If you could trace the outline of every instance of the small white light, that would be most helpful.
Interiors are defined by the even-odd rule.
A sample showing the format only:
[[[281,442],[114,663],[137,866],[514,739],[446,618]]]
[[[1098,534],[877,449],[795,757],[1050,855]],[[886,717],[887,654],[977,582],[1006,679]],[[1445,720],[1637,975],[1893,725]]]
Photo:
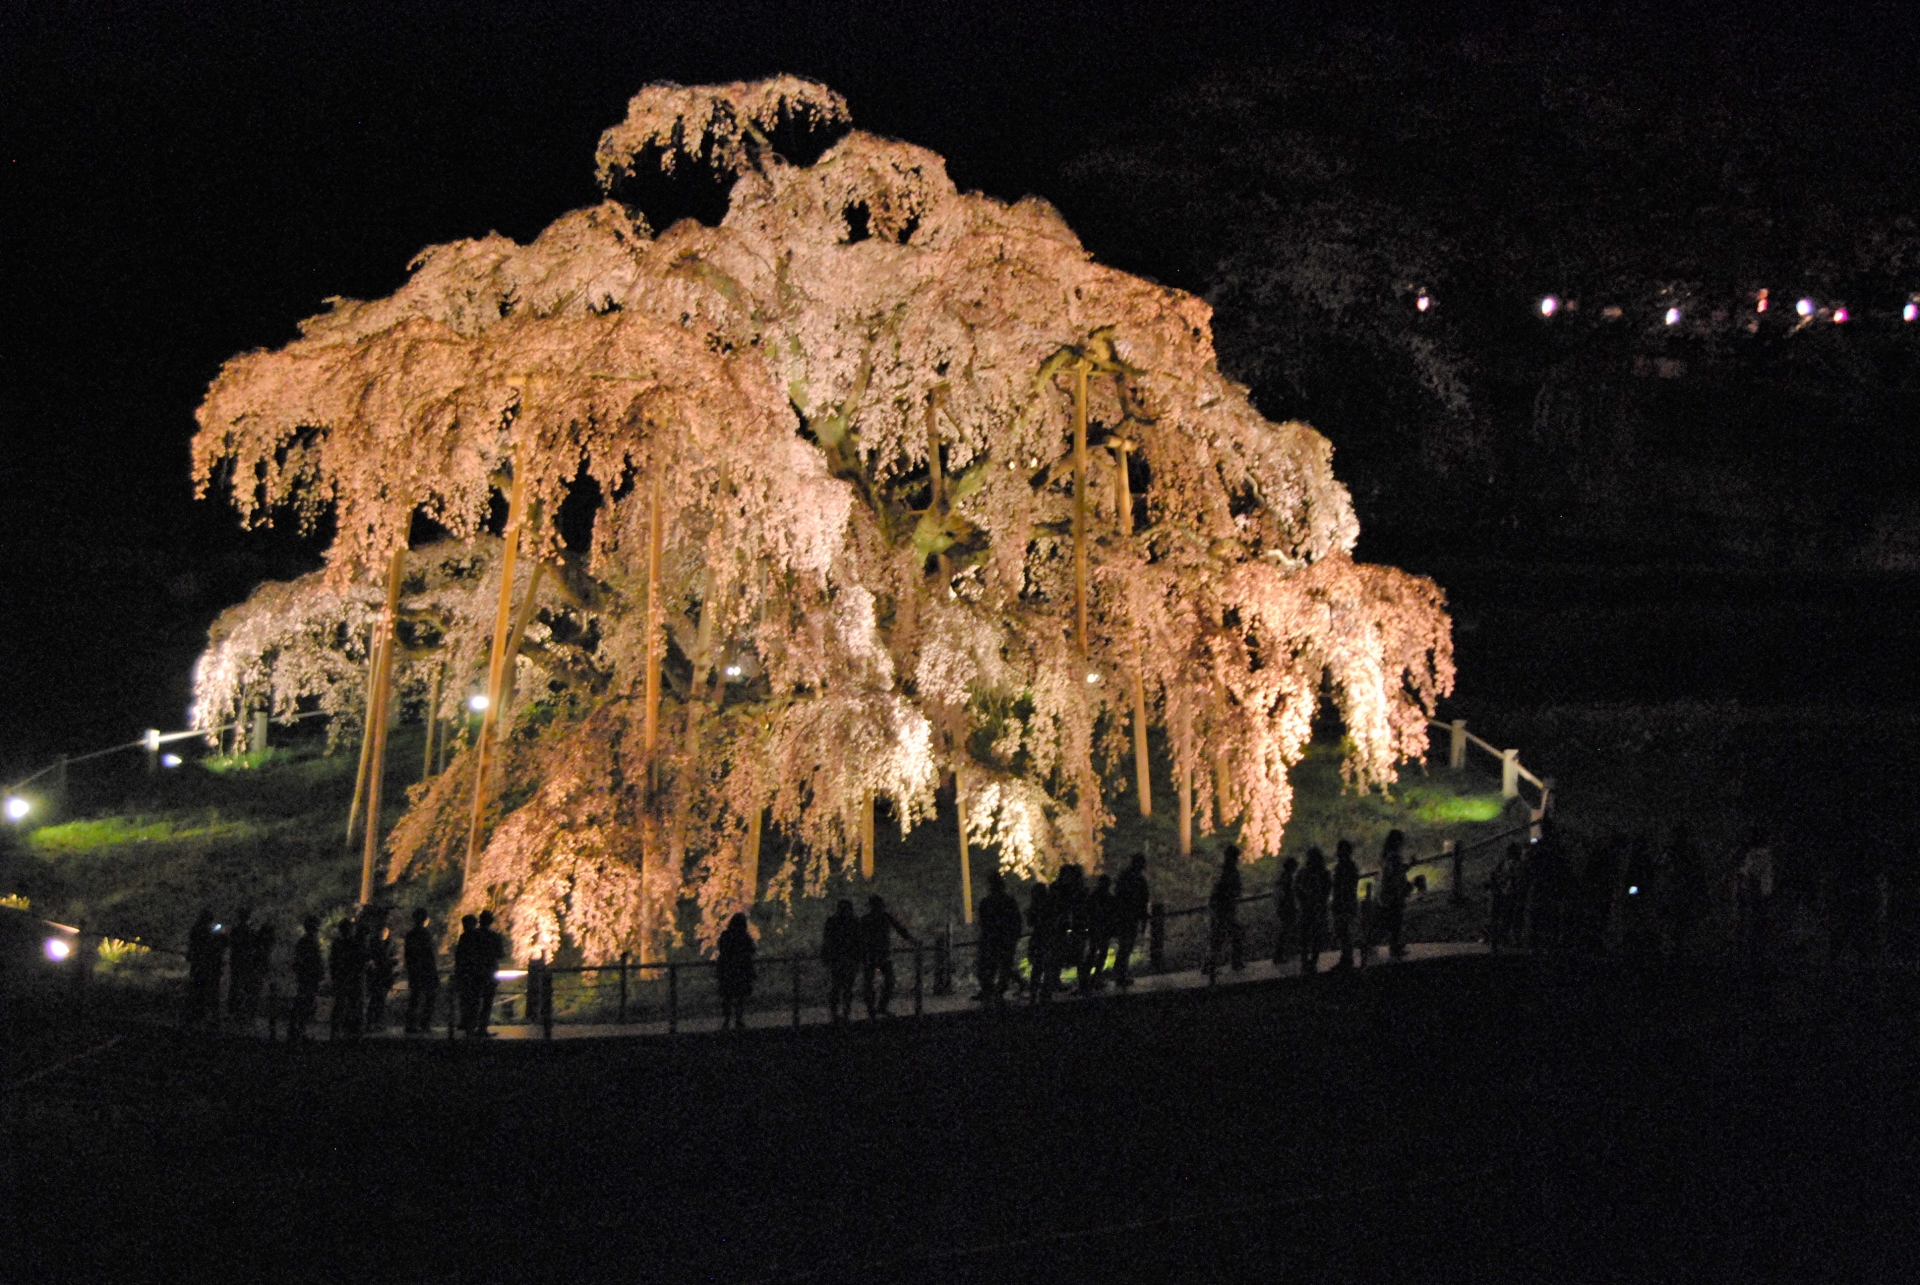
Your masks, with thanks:
[[[1541,316],[1551,318],[1559,310],[1560,304],[1559,297],[1549,294],[1541,299],[1538,306]]]
[[[742,667],[737,664],[731,664],[724,667],[723,674],[729,678],[737,678],[741,676],[743,672]]]
[[[8,819],[15,822],[25,819],[32,807],[27,800],[18,796],[9,796],[5,802],[5,814]]]
[[[1637,895],[1639,891],[1638,885],[1631,885],[1627,891],[1629,895]]]
[[[183,760],[177,754],[167,753],[162,756],[160,761],[163,767],[174,768],[180,766]]]
[[[1920,303],[1910,302],[1903,307],[1902,316],[1903,321],[1911,323],[1920,318]]]
[[[58,937],[50,937],[44,943],[44,953],[48,959],[55,962],[65,961],[71,954],[71,946],[65,939]]]
[[[483,694],[475,694],[469,698],[467,704],[469,709],[475,712],[483,712],[489,707],[489,698]]]
[[[1431,303],[1430,297],[1426,294],[1422,293],[1415,299],[1415,306],[1417,311],[1422,312],[1429,310]]]
[[[1844,324],[1850,320],[1850,314],[1847,308],[1843,305],[1835,308],[1832,319],[1835,324]]]
[[[1796,304],[1796,311],[1799,316],[1806,317],[1812,315],[1816,307],[1814,301],[1809,298],[1801,298]]]
[[[1758,294],[1756,305],[1756,312],[1761,313],[1768,311],[1770,304],[1768,289],[1761,289]]]
[[[1680,321],[1682,317],[1682,311],[1677,307],[1670,307],[1665,314],[1665,324],[1669,326],[1677,325]]]
[[[1089,671],[1086,676],[1086,681],[1090,684],[1096,684],[1100,682],[1100,677],[1098,673],[1093,671]]]

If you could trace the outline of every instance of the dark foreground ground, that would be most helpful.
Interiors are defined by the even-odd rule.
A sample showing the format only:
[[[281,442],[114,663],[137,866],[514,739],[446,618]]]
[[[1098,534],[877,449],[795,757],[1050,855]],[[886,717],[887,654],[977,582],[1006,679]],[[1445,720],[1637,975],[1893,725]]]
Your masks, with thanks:
[[[1364,976],[943,1021],[648,1042],[275,1047],[202,1041],[134,1025],[47,1031],[14,1014],[8,1083],[62,1050],[121,1035],[119,1044],[5,1095],[0,1280],[730,1281],[1912,1280],[1920,1186],[1912,1119],[1917,987],[1913,976],[1826,974],[1750,986],[1708,969],[1659,978],[1596,965],[1477,958],[1371,971]]]

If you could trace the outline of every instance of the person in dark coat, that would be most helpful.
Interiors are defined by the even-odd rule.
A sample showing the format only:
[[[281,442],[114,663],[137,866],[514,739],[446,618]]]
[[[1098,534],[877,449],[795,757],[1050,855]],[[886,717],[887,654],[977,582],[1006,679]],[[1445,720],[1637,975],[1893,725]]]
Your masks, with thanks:
[[[1080,989],[1083,994],[1091,993],[1101,982],[1115,931],[1117,912],[1117,900],[1112,890],[1112,876],[1101,874],[1085,902],[1086,946],[1080,973]]]
[[[1343,838],[1337,844],[1335,862],[1331,877],[1330,910],[1335,943],[1341,954],[1335,969],[1351,969],[1354,965],[1354,921],[1359,909],[1359,870],[1353,858],[1353,843]]]
[[[477,1025],[481,991],[479,976],[478,956],[480,945],[478,919],[474,914],[463,915],[461,923],[462,931],[456,942],[454,954],[454,983],[459,1012],[459,1030],[470,1035]]]
[[[851,900],[841,899],[833,915],[828,918],[823,928],[821,957],[829,973],[829,1003],[831,1019],[837,1023],[850,1021],[854,992],[863,957],[860,941],[860,925]]]
[[[367,965],[365,947],[356,921],[350,916],[340,922],[329,950],[328,969],[332,986],[332,1006],[330,1012],[329,1033],[331,1039],[352,1038],[360,1035],[365,1014]]]
[[[474,963],[478,1000],[475,1028],[469,1034],[480,1037],[488,1037],[492,1034],[489,1028],[498,986],[497,971],[507,954],[506,940],[493,926],[495,919],[490,909],[479,913]]]
[[[220,1007],[219,1001],[225,939],[210,910],[202,907],[190,929],[187,946],[188,996],[184,1025],[191,1029],[218,1027]]]
[[[408,1033],[424,1033],[431,1029],[439,982],[436,944],[429,927],[429,912],[424,908],[416,908],[413,914],[413,925],[404,936],[402,952],[408,990],[405,1028]]]
[[[246,1011],[253,962],[253,928],[250,922],[250,910],[243,908],[226,931],[228,983],[226,1009],[229,1018],[250,1024],[253,1013]]]
[[[1054,936],[1056,932],[1051,890],[1045,881],[1037,880],[1031,891],[1027,910],[1029,975],[1028,980],[1028,999],[1038,1002],[1050,996],[1047,981]]]
[[[892,954],[892,933],[897,932],[911,944],[919,945],[917,938],[889,912],[883,899],[876,894],[869,897],[869,910],[859,921],[863,971],[863,996],[870,1021],[888,1013],[896,982]]]
[[[1076,863],[1065,863],[1050,889],[1049,899],[1053,914],[1053,940],[1048,951],[1048,992],[1059,989],[1061,978],[1066,969],[1073,968],[1077,975],[1083,968],[1087,942],[1086,904],[1087,890],[1083,868]]]
[[[722,1029],[744,1029],[745,1005],[752,992],[755,979],[755,945],[745,913],[736,912],[718,939],[716,951],[716,976],[722,1007]]]
[[[1404,855],[1404,833],[1395,828],[1389,832],[1383,847],[1379,877],[1379,914],[1381,931],[1393,959],[1404,957],[1404,914],[1409,888]]]
[[[1016,900],[1006,891],[1003,876],[996,871],[988,876],[989,891],[980,904],[978,911],[980,929],[977,968],[980,985],[976,1000],[997,1004],[1003,1003],[1006,991],[1013,977],[1015,958],[1022,927],[1022,919]]]
[[[1131,959],[1139,931],[1148,922],[1150,911],[1150,891],[1145,875],[1145,853],[1136,853],[1117,882],[1115,890],[1115,979],[1118,986],[1127,987],[1132,984]]]
[[[306,1039],[308,1026],[316,1014],[321,983],[325,974],[320,943],[320,922],[317,916],[307,915],[303,922],[303,933],[295,944],[293,961],[294,983],[294,998],[289,1018],[288,1037],[290,1042],[302,1042]]]
[[[1303,975],[1318,972],[1318,958],[1325,945],[1327,909],[1331,891],[1331,880],[1324,853],[1316,847],[1310,847],[1303,865],[1296,879],[1296,897],[1299,909],[1301,968]]]
[[[1238,919],[1238,908],[1243,886],[1238,866],[1239,852],[1237,846],[1229,844],[1224,848],[1221,868],[1209,897],[1209,946],[1203,970],[1210,980],[1215,976],[1224,954],[1234,972],[1243,969],[1241,928]]]
[[[1292,956],[1298,913],[1295,886],[1299,863],[1293,856],[1284,858],[1275,884],[1274,897],[1276,921],[1276,938],[1273,958],[1276,968],[1287,962]]]
[[[368,964],[366,1030],[383,1033],[387,1026],[386,1006],[388,998],[397,978],[398,966],[386,911],[375,912],[371,907],[363,914],[361,933],[367,949]]]
[[[1520,845],[1510,842],[1491,873],[1488,884],[1489,906],[1486,935],[1492,952],[1498,954],[1502,949],[1517,944],[1515,905],[1519,895],[1518,890],[1522,857]]]

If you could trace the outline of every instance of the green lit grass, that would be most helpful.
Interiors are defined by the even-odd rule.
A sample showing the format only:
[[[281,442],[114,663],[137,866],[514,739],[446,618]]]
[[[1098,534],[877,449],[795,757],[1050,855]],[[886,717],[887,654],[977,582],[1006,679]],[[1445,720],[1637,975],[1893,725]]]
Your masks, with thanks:
[[[40,855],[99,852],[127,845],[162,845],[186,841],[229,842],[262,833],[260,822],[222,819],[212,816],[195,819],[174,816],[148,817],[106,816],[41,827],[32,833],[28,843]]]

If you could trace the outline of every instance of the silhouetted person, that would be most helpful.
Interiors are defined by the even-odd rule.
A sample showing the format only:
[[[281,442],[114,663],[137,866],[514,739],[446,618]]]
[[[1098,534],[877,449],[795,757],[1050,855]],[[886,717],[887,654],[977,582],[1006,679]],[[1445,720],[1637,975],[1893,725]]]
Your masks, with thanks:
[[[1739,856],[1735,872],[1736,933],[1740,956],[1748,966],[1757,969],[1764,963],[1767,946],[1769,906],[1773,891],[1773,854],[1762,829],[1751,830]]]
[[[436,944],[429,928],[429,914],[425,908],[416,908],[412,915],[413,925],[404,936],[402,950],[408,990],[405,1028],[408,1033],[419,1033],[431,1030],[439,982]]]
[[[859,920],[863,970],[863,996],[869,1019],[888,1014],[895,986],[895,973],[892,957],[892,934],[897,931],[911,944],[918,944],[917,938],[887,910],[884,900],[877,894],[869,897],[869,910]]]
[[[1535,949],[1554,949],[1562,943],[1567,878],[1565,861],[1552,818],[1541,819],[1539,836],[1529,847],[1525,877],[1528,902],[1528,941]]]
[[[1383,847],[1379,877],[1378,911],[1381,936],[1385,939],[1391,958],[1398,959],[1404,956],[1404,918],[1409,889],[1404,853],[1404,833],[1395,828],[1389,832]]]
[[[1693,842],[1686,826],[1682,824],[1675,827],[1667,858],[1668,886],[1665,891],[1666,945],[1669,954],[1680,957],[1687,952],[1699,922],[1707,910],[1708,892],[1705,868],[1699,849]]]
[[[736,912],[718,939],[716,950],[716,976],[722,1007],[722,1029],[744,1029],[745,1005],[752,992],[755,979],[755,945],[745,913]]]
[[[1209,897],[1209,943],[1204,970],[1210,980],[1215,976],[1224,954],[1234,972],[1243,968],[1241,929],[1238,919],[1238,907],[1242,892],[1242,881],[1238,866],[1239,848],[1230,844],[1223,849],[1222,865]]]
[[[1295,883],[1296,896],[1299,908],[1301,968],[1303,974],[1317,973],[1319,956],[1325,945],[1327,913],[1332,884],[1324,853],[1316,847],[1310,847]]]
[[[463,1033],[472,1034],[477,1025],[482,992],[478,960],[480,944],[478,920],[475,915],[469,914],[462,917],[462,932],[455,945],[454,958],[454,986],[459,1015],[458,1027]]]
[[[303,921],[303,933],[296,942],[293,955],[294,996],[289,1018],[288,1036],[291,1043],[306,1040],[308,1025],[316,1016],[320,987],[325,974],[320,941],[320,922],[317,916],[307,915]]]
[[[225,940],[209,909],[202,908],[190,929],[187,946],[188,998],[184,1024],[191,1029],[212,1029],[218,1025],[223,953]]]
[[[1139,931],[1147,924],[1150,912],[1150,891],[1145,875],[1145,853],[1136,853],[1117,882],[1115,889],[1115,979],[1118,986],[1127,987],[1132,984],[1131,961]]]
[[[398,968],[386,912],[374,912],[370,907],[362,917],[362,935],[366,947],[368,960],[366,1028],[370,1031],[385,1031],[387,1024],[386,1009],[388,998],[397,978]]]
[[[1065,863],[1051,887],[1049,898],[1053,912],[1053,939],[1048,952],[1048,989],[1057,989],[1065,969],[1073,968],[1077,975],[1083,968],[1087,942],[1086,903],[1087,891],[1083,868],[1076,863]]]
[[[860,934],[860,925],[851,900],[842,899],[823,927],[821,957],[829,973],[829,1003],[831,1020],[837,1023],[850,1020],[855,987],[863,957]]]
[[[1277,969],[1292,957],[1298,913],[1295,885],[1299,865],[1298,860],[1290,856],[1284,859],[1275,883],[1274,896],[1276,924],[1276,934],[1273,960]]]
[[[1002,1003],[1007,989],[1012,980],[1018,943],[1022,927],[1022,919],[1016,900],[1006,891],[1004,880],[999,872],[988,875],[989,890],[978,907],[980,931],[976,970],[979,978],[980,990],[975,999],[997,1004]]]
[[[1489,904],[1486,933],[1490,948],[1495,953],[1516,943],[1516,904],[1522,855],[1520,845],[1510,842],[1492,870],[1488,882]]]
[[[1332,872],[1329,907],[1334,944],[1340,953],[1335,969],[1351,969],[1354,964],[1354,920],[1359,911],[1359,870],[1353,858],[1353,844],[1345,838],[1337,843],[1335,862]]]
[[[1051,953],[1056,932],[1056,917],[1053,910],[1051,888],[1043,881],[1037,880],[1031,890],[1027,911],[1029,976],[1028,981],[1029,998],[1036,1001],[1047,998],[1050,994],[1047,984]]]
[[[329,1033],[332,1039],[351,1038],[360,1033],[365,1013],[366,981],[366,952],[355,920],[350,916],[340,921],[329,949],[328,970],[332,988]]]
[[[236,1020],[251,1021],[251,1012],[243,1014],[253,961],[253,930],[250,920],[250,911],[243,908],[226,931],[227,945],[227,975],[228,979],[226,1009],[228,1015]]]
[[[495,921],[491,910],[484,910],[479,914],[476,932],[475,963],[479,999],[475,1027],[469,1034],[485,1038],[492,1034],[489,1028],[498,987],[497,970],[507,954],[506,940],[493,926]]]
[[[1112,890],[1112,876],[1101,874],[1085,903],[1085,921],[1087,926],[1086,949],[1081,967],[1080,987],[1081,993],[1089,993],[1100,983],[1115,932],[1117,915],[1117,900]]]

